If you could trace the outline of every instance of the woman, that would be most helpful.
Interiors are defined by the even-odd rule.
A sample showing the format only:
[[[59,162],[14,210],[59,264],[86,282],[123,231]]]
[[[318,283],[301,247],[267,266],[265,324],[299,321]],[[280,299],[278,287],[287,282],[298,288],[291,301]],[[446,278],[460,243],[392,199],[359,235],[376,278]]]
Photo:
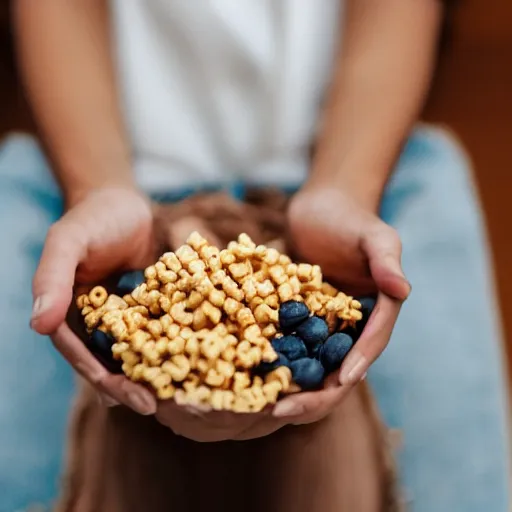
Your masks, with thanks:
[[[146,198],[209,185],[229,187],[239,183],[300,188],[290,204],[289,219],[293,239],[305,259],[321,264],[326,274],[358,293],[378,292],[378,306],[367,329],[340,371],[339,385],[317,393],[290,397],[273,410],[272,416],[255,420],[255,432],[270,432],[284,423],[304,423],[319,420],[335,408],[354,384],[361,380],[387,344],[402,303],[411,291],[401,267],[401,238],[404,246],[403,263],[415,291],[402,313],[389,348],[369,374],[388,423],[404,430],[403,477],[416,511],[505,511],[508,501],[504,394],[497,329],[488,281],[485,242],[465,159],[447,135],[427,128],[411,132],[426,93],[432,71],[442,8],[436,0],[363,0],[314,2],[217,0],[196,5],[186,0],[117,0],[109,18],[105,1],[17,0],[15,8],[19,54],[29,94],[46,143],[60,193],[33,143],[16,139],[5,144],[1,155],[2,202],[23,221],[2,221],[2,233],[9,238],[7,289],[26,290],[40,244],[45,243],[33,282],[34,299],[31,326],[37,333],[48,334],[71,365],[97,388],[107,406],[121,402],[142,414],[157,414],[164,423],[166,419],[148,391],[120,377],[110,375],[83,348],[64,321],[75,280],[91,282],[118,268],[138,268],[146,263],[152,248],[151,215]],[[26,447],[37,462],[15,458],[15,450],[6,453],[15,463],[0,478],[8,484],[10,507],[25,506],[30,498],[50,498],[48,479],[56,474],[55,445],[63,430],[51,437],[54,444],[43,448],[27,425],[65,415],[70,393],[70,376],[42,341],[30,336],[31,349],[11,343],[6,352],[18,360],[29,349],[39,366],[22,379],[11,369],[3,373],[4,385],[20,389],[4,411],[8,437]],[[27,296],[19,291],[1,298],[2,323],[18,342],[30,335],[21,326]],[[47,376],[51,363],[63,374],[58,380]],[[44,408],[21,410],[42,399],[48,400]],[[60,196],[66,213],[45,233],[60,214]],[[226,437],[238,435],[235,422]],[[52,462],[52,471],[37,469]]]

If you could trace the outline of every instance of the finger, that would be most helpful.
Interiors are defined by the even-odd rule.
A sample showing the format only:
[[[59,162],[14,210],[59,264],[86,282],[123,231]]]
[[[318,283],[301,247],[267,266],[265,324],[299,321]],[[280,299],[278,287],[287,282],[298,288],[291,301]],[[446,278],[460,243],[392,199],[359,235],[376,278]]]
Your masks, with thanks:
[[[41,258],[33,280],[33,291],[34,301],[31,322],[31,327],[41,334],[49,334],[55,331],[59,325],[64,322],[72,297],[72,291],[77,267],[86,250],[86,240],[83,234],[83,230],[77,229],[75,225],[64,217],[50,228],[45,243]]]
[[[370,366],[384,350],[388,343],[402,304],[403,302],[388,296],[384,293],[380,292],[374,309],[360,337],[343,362],[339,376],[340,382],[342,386],[347,386],[352,385],[360,381],[365,375]]]
[[[336,379],[330,379],[323,391],[303,392],[288,396],[278,402],[273,411],[273,416],[277,418],[285,418],[290,422],[294,422],[300,419],[304,420],[306,417],[315,416],[321,416],[326,413],[341,400],[348,390],[339,385]]]
[[[208,228],[206,222],[201,218],[194,216],[186,216],[174,222],[169,229],[170,229],[171,247],[178,247],[186,243],[186,241],[192,232],[196,231],[200,233],[203,237],[207,239],[209,243],[218,247],[222,246],[220,239]]]
[[[401,242],[398,233],[392,228],[383,223],[379,223],[377,228],[369,230],[365,236],[361,239],[361,247],[368,259],[371,276],[379,290],[390,296],[402,301],[406,299],[410,293],[411,287],[405,276],[401,266]]]
[[[107,395],[112,399],[129,407],[140,414],[148,415],[156,413],[156,398],[145,388],[128,380],[124,375],[112,375],[94,357],[75,334],[71,330],[67,324],[63,322],[53,334],[52,341],[57,349],[79,374],[101,392]]]

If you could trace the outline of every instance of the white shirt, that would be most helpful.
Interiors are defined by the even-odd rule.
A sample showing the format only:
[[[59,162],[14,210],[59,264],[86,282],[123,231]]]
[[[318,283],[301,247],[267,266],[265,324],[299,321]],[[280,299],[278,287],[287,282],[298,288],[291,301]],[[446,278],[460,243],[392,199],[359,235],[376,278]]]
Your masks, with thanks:
[[[149,192],[197,184],[222,184],[240,180],[250,184],[297,185],[305,178],[309,164],[309,153],[320,111],[331,76],[341,25],[341,0],[112,0],[116,53],[125,118],[134,148],[136,173],[141,185]]]

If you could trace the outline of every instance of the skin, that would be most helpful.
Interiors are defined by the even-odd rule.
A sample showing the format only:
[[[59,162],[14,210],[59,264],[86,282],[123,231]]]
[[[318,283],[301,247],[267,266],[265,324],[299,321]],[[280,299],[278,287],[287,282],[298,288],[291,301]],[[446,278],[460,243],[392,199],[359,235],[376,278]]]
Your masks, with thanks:
[[[347,27],[322,118],[323,122],[308,182],[292,200],[288,216],[293,240],[305,259],[321,265],[326,275],[352,293],[375,293],[379,301],[362,336],[337,375],[330,376],[323,391],[288,396],[275,407],[256,415],[235,415],[184,408],[172,403],[158,404],[150,392],[120,376],[110,375],[86,350],[64,322],[75,282],[92,283],[118,268],[139,268],[148,263],[153,247],[150,204],[134,184],[129,143],[125,134],[108,46],[108,18],[104,0],[45,0],[16,0],[14,6],[20,62],[28,93],[66,200],[67,212],[50,230],[33,284],[34,308],[31,325],[38,333],[50,335],[57,348],[77,371],[101,393],[107,405],[122,403],[142,414],[152,414],[174,430],[197,440],[244,439],[265,435],[288,423],[300,424],[319,420],[331,412],[359,381],[387,344],[402,303],[411,291],[400,265],[401,245],[397,233],[376,216],[381,195],[397,157],[423,103],[431,76],[442,10],[437,0],[349,0],[346,18]]]

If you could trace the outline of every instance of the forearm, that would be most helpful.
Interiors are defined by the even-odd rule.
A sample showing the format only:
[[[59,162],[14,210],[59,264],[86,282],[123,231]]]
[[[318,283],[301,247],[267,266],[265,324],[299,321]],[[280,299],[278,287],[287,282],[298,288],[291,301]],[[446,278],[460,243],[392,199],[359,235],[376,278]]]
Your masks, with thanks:
[[[388,177],[406,138],[420,111],[430,83],[442,10],[440,3],[435,0],[351,0],[348,4],[345,33],[324,115],[322,128],[317,144],[310,182],[344,186],[359,200],[371,208],[376,209]]]
[[[103,186],[133,186],[130,150],[125,134],[117,97],[109,41],[107,2],[103,0],[15,0],[14,5],[16,35],[19,59],[27,90],[43,139],[68,202],[72,203],[88,191]]]

